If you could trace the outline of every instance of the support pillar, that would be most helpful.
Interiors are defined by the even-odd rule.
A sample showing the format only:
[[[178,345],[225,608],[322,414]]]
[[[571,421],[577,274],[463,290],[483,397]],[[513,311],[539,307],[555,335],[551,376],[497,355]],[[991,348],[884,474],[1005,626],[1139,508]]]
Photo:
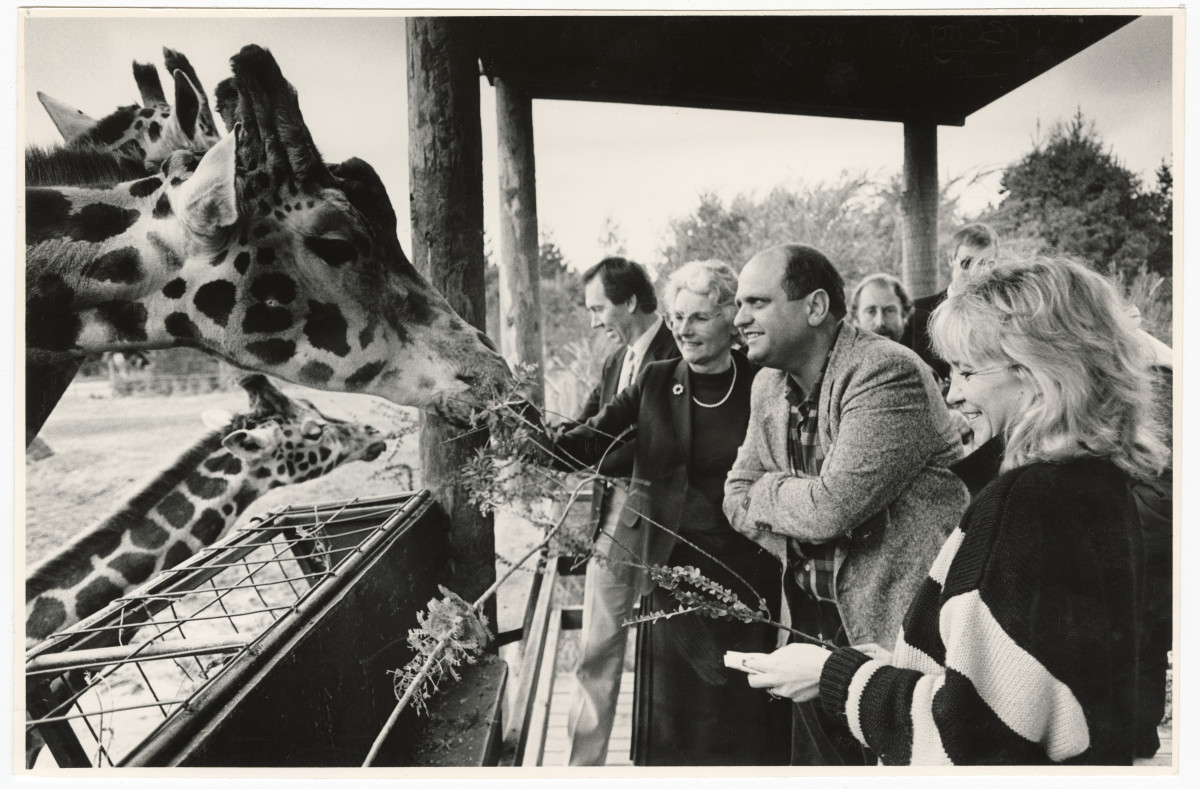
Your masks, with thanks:
[[[413,262],[424,277],[441,292],[464,320],[482,330],[486,327],[483,230],[482,147],[478,66],[467,19],[440,17],[406,19],[409,152]],[[438,417],[422,413],[420,439],[422,483],[441,505],[448,519],[449,568],[445,586],[471,602],[496,580],[493,520],[468,503],[466,493],[458,482],[459,470],[488,439],[485,431],[466,437]],[[484,610],[493,626],[497,620],[494,597]]]
[[[934,294],[940,290],[938,271],[938,216],[940,200],[937,171],[937,124],[925,121],[909,121],[904,123],[904,195],[902,203],[903,222],[902,235],[902,279],[913,298]]]
[[[544,375],[538,227],[537,222],[535,165],[531,98],[524,91],[500,77],[495,82],[497,120],[500,224],[499,306],[500,310],[500,348],[511,367],[520,364],[535,365],[539,371],[535,385],[527,396],[540,408],[544,406]]]

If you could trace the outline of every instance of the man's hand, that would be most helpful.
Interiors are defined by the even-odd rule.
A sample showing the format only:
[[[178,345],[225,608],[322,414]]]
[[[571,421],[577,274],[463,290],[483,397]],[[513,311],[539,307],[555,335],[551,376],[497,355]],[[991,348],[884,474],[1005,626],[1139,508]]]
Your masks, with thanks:
[[[797,703],[818,698],[821,673],[826,661],[832,653],[825,649],[814,645],[796,643],[787,645],[769,654],[747,656],[744,662],[745,668],[751,672],[747,677],[750,687],[766,689],[771,695],[789,698]]]

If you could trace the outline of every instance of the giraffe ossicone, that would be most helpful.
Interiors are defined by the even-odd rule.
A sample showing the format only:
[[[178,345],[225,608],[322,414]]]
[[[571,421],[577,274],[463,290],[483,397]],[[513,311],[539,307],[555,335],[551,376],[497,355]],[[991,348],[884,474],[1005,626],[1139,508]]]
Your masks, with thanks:
[[[206,433],[111,516],[76,536],[66,547],[34,568],[26,580],[26,638],[28,647],[97,612],[138,585],[220,539],[251,503],[270,489],[318,478],[351,461],[373,461],[387,448],[383,436],[373,427],[326,416],[307,400],[289,397],[258,373],[241,380],[252,405],[249,413],[228,416],[226,426]]]
[[[198,348],[241,367],[321,389],[375,394],[398,404],[424,408],[459,424],[511,380],[508,368],[486,335],[464,322],[406,259],[396,235],[396,217],[379,176],[358,158],[327,167],[318,153],[300,111],[297,95],[268,51],[249,45],[232,59],[236,103],[225,85],[222,113],[234,115],[239,128],[201,158],[186,149],[170,153],[155,176],[100,188],[79,186],[33,187],[26,194],[26,366],[64,364],[92,352],[184,346]],[[41,424],[27,425],[27,443]]]

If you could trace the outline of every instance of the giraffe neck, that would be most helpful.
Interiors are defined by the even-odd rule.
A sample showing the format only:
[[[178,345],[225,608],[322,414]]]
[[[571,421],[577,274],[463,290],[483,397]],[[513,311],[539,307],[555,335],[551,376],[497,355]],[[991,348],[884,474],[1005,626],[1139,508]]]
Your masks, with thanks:
[[[26,583],[27,639],[39,640],[90,615],[163,569],[175,566],[200,549],[215,542],[253,501],[274,485],[269,475],[259,475],[221,445],[226,430],[217,430],[204,437],[118,511],[39,566],[29,576]]]

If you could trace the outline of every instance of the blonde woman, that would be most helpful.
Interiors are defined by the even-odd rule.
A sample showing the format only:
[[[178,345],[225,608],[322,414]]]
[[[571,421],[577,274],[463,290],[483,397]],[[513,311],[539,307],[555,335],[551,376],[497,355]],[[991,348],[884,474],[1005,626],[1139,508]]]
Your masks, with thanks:
[[[1150,357],[1134,323],[1107,279],[1072,261],[1037,260],[1002,264],[963,281],[931,318],[935,350],[949,362],[952,379],[949,397],[983,437],[999,436],[1005,448],[1000,475],[979,494],[933,564],[926,583],[911,605],[892,656],[870,646],[829,651],[809,645],[790,645],[771,654],[747,658],[750,684],[797,700],[819,698],[826,711],[888,764],[1131,764],[1137,752],[1144,569],[1142,537],[1129,484],[1153,478],[1165,467],[1167,452],[1152,411]]]

